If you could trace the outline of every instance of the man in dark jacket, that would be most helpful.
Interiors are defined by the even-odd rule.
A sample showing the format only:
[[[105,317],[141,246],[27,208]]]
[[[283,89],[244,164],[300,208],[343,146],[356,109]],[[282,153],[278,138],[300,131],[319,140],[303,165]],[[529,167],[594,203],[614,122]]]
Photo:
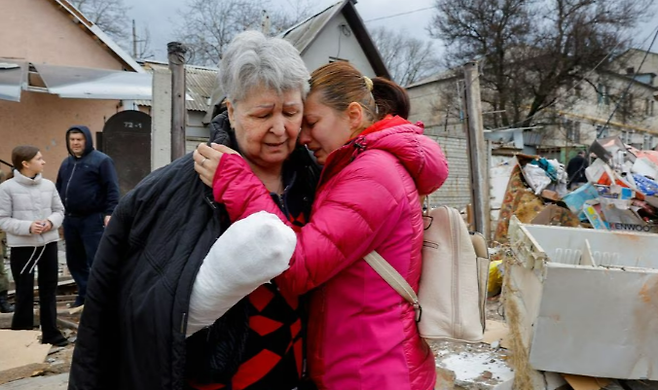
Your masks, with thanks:
[[[66,252],[67,265],[78,287],[78,295],[73,307],[84,305],[89,272],[103,233],[119,200],[119,191],[117,175],[113,162],[110,157],[94,149],[90,130],[84,126],[73,126],[66,133],[67,148],[70,155],[63,162],[59,170],[56,186],[66,210],[65,219],[63,223]]]
[[[569,189],[574,189],[588,181],[585,174],[585,170],[588,166],[587,158],[586,160],[585,155],[585,151],[580,150],[577,155],[570,160],[567,166],[567,172],[569,180]]]

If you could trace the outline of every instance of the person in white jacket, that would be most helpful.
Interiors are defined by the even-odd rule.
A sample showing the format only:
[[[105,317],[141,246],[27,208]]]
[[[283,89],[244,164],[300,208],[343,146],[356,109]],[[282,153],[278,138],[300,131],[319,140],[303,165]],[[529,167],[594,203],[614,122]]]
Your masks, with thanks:
[[[42,343],[62,346],[69,343],[56,326],[56,291],[58,280],[58,267],[57,244],[59,237],[58,229],[61,225],[64,217],[64,209],[54,183],[42,177],[45,162],[38,148],[31,146],[18,146],[12,150],[12,162],[14,166],[14,177],[0,184],[0,228],[7,233],[7,246],[11,248],[10,255],[11,270],[16,286],[16,300],[11,329],[16,330],[33,330],[33,294],[35,270],[38,270],[39,300],[40,304],[40,320],[42,335]]]

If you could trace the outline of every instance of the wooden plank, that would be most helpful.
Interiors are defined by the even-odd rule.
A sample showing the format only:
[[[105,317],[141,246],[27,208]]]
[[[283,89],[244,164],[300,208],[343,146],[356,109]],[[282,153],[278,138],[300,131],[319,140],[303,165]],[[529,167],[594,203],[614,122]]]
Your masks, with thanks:
[[[75,323],[58,317],[57,320],[57,324],[61,326],[62,327],[74,330],[77,330],[78,328],[78,324]]]
[[[0,313],[0,329],[11,329],[11,325],[13,316],[13,313]],[[34,321],[33,325],[36,327],[40,326],[39,325],[39,310],[35,308],[34,313]]]
[[[66,280],[62,280],[58,282],[58,287],[61,287],[75,285],[75,281],[72,279],[68,279]],[[13,297],[15,294],[15,290],[9,290],[7,294],[8,297]],[[35,283],[34,291],[37,292],[39,288],[37,283]]]
[[[31,378],[27,378],[0,385],[0,390],[66,390],[68,385],[68,373],[64,373],[57,375],[43,376]]]
[[[597,378],[583,376],[563,374],[563,377],[574,390],[599,390],[608,386],[611,382],[609,379]]]

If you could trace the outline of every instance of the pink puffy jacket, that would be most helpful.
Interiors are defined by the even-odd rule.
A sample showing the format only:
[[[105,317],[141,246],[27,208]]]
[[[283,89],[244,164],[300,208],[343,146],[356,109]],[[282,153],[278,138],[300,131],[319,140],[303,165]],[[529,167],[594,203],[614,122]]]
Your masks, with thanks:
[[[310,375],[320,389],[432,390],[436,379],[433,354],[418,332],[412,307],[375,272],[362,258],[375,249],[417,290],[420,276],[423,227],[419,194],[429,194],[443,184],[448,174],[447,162],[437,143],[422,135],[422,129],[398,117],[374,124],[379,130],[357,138],[330,155],[324,168],[309,223],[297,231],[297,246],[288,270],[276,280],[283,294],[302,294],[311,291],[311,302],[309,306],[308,361]],[[224,154],[214,180],[214,194],[217,201],[225,204],[233,221],[262,210],[277,214],[284,222],[288,223],[261,182],[240,156]]]

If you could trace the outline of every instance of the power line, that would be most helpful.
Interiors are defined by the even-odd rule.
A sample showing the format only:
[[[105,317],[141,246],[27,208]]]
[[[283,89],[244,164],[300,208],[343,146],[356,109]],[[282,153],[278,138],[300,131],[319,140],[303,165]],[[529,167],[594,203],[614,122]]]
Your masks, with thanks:
[[[399,13],[386,16],[372,19],[364,21],[367,23],[380,20],[387,19],[404,15],[406,15],[414,13],[431,9],[435,8],[433,7],[427,7],[419,9],[416,10]]]

